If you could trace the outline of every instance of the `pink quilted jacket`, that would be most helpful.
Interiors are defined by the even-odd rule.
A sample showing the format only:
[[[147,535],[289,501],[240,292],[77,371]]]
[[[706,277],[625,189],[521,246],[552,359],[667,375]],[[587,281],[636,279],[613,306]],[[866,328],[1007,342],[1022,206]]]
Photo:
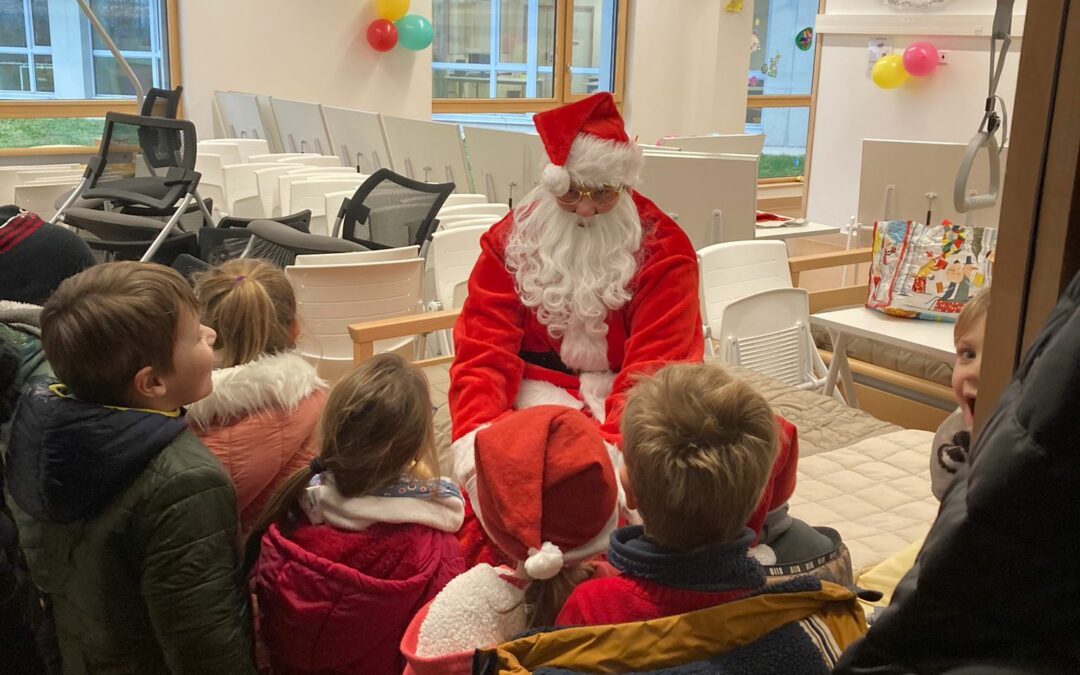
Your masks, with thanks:
[[[316,424],[326,398],[327,385],[318,376],[314,368],[296,353],[286,352],[262,357],[241,366],[215,370],[213,374],[214,390],[211,395],[191,406],[187,412],[188,423],[221,462],[235,485],[241,537],[246,538],[258,517],[280,484],[317,454]]]

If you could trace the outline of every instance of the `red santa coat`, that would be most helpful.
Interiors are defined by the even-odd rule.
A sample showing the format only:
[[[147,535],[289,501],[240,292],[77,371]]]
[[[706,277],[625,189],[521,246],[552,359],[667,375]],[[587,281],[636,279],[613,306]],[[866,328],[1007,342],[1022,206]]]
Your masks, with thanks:
[[[614,378],[600,376],[598,386],[589,386],[589,375],[582,378],[524,362],[521,352],[560,354],[562,340],[550,336],[546,327],[538,321],[535,310],[524,306],[516,292],[514,276],[506,267],[504,250],[513,221],[512,213],[490,229],[481,240],[482,252],[467,283],[469,293],[454,331],[456,356],[451,370],[449,400],[455,440],[509,411],[518,400],[523,380],[547,382],[554,399],[526,401],[530,403],[577,403],[596,417],[605,440],[619,446],[619,424],[627,392],[636,374],[650,373],[670,362],[700,362],[703,358],[703,338],[698,297],[699,277],[695,251],[685,233],[647,198],[633,192],[643,232],[637,271],[629,286],[632,297],[626,305],[607,314],[607,363]],[[602,399],[590,401],[599,392]]]

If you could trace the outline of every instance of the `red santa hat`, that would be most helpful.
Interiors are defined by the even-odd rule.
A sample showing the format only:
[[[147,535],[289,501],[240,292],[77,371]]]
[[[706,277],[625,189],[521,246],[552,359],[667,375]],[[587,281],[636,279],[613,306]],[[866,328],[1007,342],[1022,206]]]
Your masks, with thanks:
[[[610,534],[615,528],[618,516],[618,483],[608,452],[595,424],[579,411],[559,406],[539,406],[511,413],[477,432],[475,454],[477,484],[473,504],[477,516],[489,537],[512,559],[524,562],[524,572],[532,579],[547,579],[556,576],[564,565],[584,561],[607,549]]]
[[[644,159],[641,150],[627,135],[624,124],[610,93],[601,92],[581,100],[534,116],[533,121],[547,152],[550,162],[543,171],[542,184],[555,195],[562,195],[569,189],[571,182],[592,186],[609,185],[632,187],[637,186]]]

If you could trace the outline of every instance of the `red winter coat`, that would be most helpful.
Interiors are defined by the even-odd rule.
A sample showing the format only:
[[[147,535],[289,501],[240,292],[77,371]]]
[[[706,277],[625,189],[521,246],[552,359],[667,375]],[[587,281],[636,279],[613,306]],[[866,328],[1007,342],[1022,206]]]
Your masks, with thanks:
[[[398,646],[411,619],[448,581],[465,570],[455,536],[423,525],[378,523],[362,531],[343,531],[327,525],[302,525],[287,536],[273,525],[264,537],[254,579],[259,606],[261,639],[266,643],[275,675],[294,673],[329,673],[377,675],[402,673],[405,663]]]
[[[514,277],[505,264],[504,247],[514,219],[511,213],[487,232],[481,240],[482,251],[468,282],[469,295],[454,329],[455,351],[449,394],[454,440],[485,423],[490,422],[513,407],[523,379],[545,381],[575,393],[580,385],[577,377],[525,364],[519,352],[559,353],[562,341],[551,337],[537,318],[535,309],[525,308],[516,292]],[[703,357],[703,339],[698,296],[698,270],[696,254],[684,232],[647,198],[633,192],[633,199],[640,216],[643,236],[639,267],[630,283],[631,299],[624,307],[607,313],[607,361],[614,378],[604,404],[601,431],[608,441],[619,445],[619,424],[627,393],[635,374],[652,372],[669,362],[700,362]]]

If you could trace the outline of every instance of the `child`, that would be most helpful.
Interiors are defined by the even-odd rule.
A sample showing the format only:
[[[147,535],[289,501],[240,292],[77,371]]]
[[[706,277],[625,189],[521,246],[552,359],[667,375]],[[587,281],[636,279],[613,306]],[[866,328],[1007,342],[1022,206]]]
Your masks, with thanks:
[[[405,664],[397,647],[411,617],[465,567],[454,534],[463,522],[464,502],[455,484],[432,477],[437,474],[428,384],[423,374],[393,353],[373,356],[332,388],[321,418],[319,456],[290,478],[271,502],[249,541],[249,560],[257,560],[254,576],[260,619],[260,636],[267,646],[274,672],[399,674]]]
[[[964,306],[954,327],[954,340],[957,356],[952,375],[952,388],[959,406],[939,427],[934,438],[930,467],[932,492],[940,501],[960,465],[966,463],[970,445],[978,387],[987,312],[990,304],[990,288],[985,288]]]
[[[153,264],[119,262],[96,266],[64,281],[46,304],[39,318],[45,354],[60,383],[37,380],[20,402],[12,428],[6,462],[6,487],[32,577],[50,603],[65,667],[84,672],[253,672],[246,603],[237,579],[236,520],[234,491],[220,464],[188,429],[181,408],[211,393],[214,332],[200,323],[198,302],[183,278],[173,270]]]
[[[539,406],[511,413],[476,433],[474,510],[485,531],[508,559],[515,561],[515,569],[480,564],[450,582],[442,592],[413,619],[400,646],[410,665],[405,672],[420,675],[470,674],[474,649],[491,647],[532,627],[550,626],[571,589],[581,581],[604,571],[587,562],[605,550],[618,517],[618,483],[608,453],[596,424],[576,410],[558,406]]]
[[[646,620],[688,612],[727,602],[760,590],[766,581],[761,567],[747,555],[754,536],[747,524],[768,481],[777,451],[777,425],[770,407],[751,387],[716,366],[667,366],[650,379],[641,380],[631,392],[622,421],[624,464],[621,474],[629,508],[636,508],[644,525],[621,528],[613,534],[608,559],[624,576],[582,584],[571,596],[557,619],[559,625],[615,623]]]
[[[637,509],[644,525],[620,528],[612,536],[607,559],[623,576],[589,581],[578,586],[567,600],[555,623],[561,626],[615,624],[654,620],[747,600],[742,607],[756,607],[757,616],[741,616],[742,625],[717,626],[717,631],[750,633],[773,622],[761,637],[777,632],[768,642],[768,650],[777,654],[805,653],[809,632],[778,632],[793,619],[784,614],[785,602],[802,594],[784,592],[786,585],[796,591],[820,592],[824,583],[809,575],[766,589],[764,571],[748,552],[755,533],[746,525],[769,481],[777,451],[777,423],[767,402],[748,385],[715,365],[670,365],[636,384],[630,394],[622,419],[624,467],[621,472],[628,506]],[[782,672],[797,672],[780,656],[765,665],[783,665]],[[767,594],[768,601],[754,599]]]
[[[188,422],[211,451],[220,459],[236,486],[241,538],[246,537],[280,483],[308,464],[316,453],[315,427],[326,398],[326,385],[318,376],[315,368],[294,351],[298,330],[295,293],[282,271],[266,262],[249,259],[232,260],[197,277],[195,293],[203,305],[203,322],[216,331],[215,353],[219,368],[213,372],[214,392],[188,409]]]

